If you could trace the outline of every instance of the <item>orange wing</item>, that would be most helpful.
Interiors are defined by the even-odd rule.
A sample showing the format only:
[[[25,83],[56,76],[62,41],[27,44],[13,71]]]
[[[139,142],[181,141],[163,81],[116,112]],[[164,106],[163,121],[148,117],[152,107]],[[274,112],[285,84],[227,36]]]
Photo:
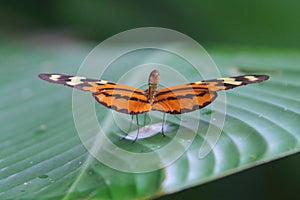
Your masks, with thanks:
[[[267,75],[248,75],[225,78],[221,78],[204,81],[193,82],[161,89],[155,93],[155,98],[153,104],[151,105],[148,100],[147,93],[140,89],[117,83],[108,81],[91,79],[83,77],[58,74],[40,74],[39,77],[44,80],[54,83],[61,84],[78,89],[91,92],[97,101],[107,107],[122,113],[131,114],[139,114],[151,111],[151,109],[172,114],[179,114],[193,111],[204,107],[211,103],[217,96],[217,91],[231,89],[240,86],[263,81],[269,78]]]
[[[167,88],[163,88],[156,93],[156,97],[152,106],[152,110],[155,110],[167,113],[174,114],[180,114],[193,111],[204,107],[211,103],[217,96],[216,92],[209,91],[208,88],[194,88],[188,84],[183,84],[181,85],[175,86]]]
[[[172,114],[179,114],[193,111],[204,107],[208,105],[217,98],[217,91],[231,89],[240,86],[263,81],[268,79],[269,77],[265,75],[243,75],[245,76],[240,76],[225,78],[221,78],[204,81],[193,82],[170,87],[161,89],[162,90],[157,91],[155,99],[151,109]]]
[[[66,85],[66,86],[73,87],[80,90],[92,92],[94,97],[97,101],[103,105],[116,111],[128,114],[139,114],[151,111],[151,106],[147,99],[144,91],[140,89],[117,83],[108,81],[102,80],[91,79],[83,77],[66,75],[62,74],[39,74],[40,78],[49,82]]]

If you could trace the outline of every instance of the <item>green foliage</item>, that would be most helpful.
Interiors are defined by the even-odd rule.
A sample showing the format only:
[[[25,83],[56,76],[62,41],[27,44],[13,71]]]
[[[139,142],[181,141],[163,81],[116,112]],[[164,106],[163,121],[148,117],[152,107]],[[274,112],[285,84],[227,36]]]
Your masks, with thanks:
[[[235,89],[227,92],[227,100],[228,104],[226,122],[219,140],[211,153],[203,159],[198,159],[199,147],[203,141],[203,130],[199,129],[198,134],[188,151],[178,160],[166,168],[149,173],[135,174],[120,172],[112,169],[100,163],[89,155],[81,143],[76,132],[72,116],[71,99],[71,89],[50,85],[36,78],[39,72],[54,72],[74,74],[88,52],[90,47],[85,44],[77,43],[67,43],[63,45],[31,46],[24,43],[13,44],[2,41],[0,48],[0,63],[1,67],[0,80],[1,84],[0,125],[1,129],[0,140],[1,145],[0,160],[0,199],[84,199],[126,199],[154,197],[178,191],[193,186],[202,184],[234,173],[299,151],[299,124],[300,116],[299,101],[300,97],[299,72],[298,64],[300,60],[298,51],[276,51],[269,49],[259,50],[255,49],[213,48],[209,50],[224,76],[232,75],[238,73],[265,73],[271,76],[270,80],[263,83]],[[218,124],[209,121],[212,111],[208,108],[201,111],[201,121],[204,127],[211,123],[218,128]],[[149,142],[156,141],[149,138]],[[137,145],[137,149],[144,146]],[[142,142],[147,143],[147,139]]]
[[[65,31],[75,31],[77,35],[83,36],[89,39],[93,39],[102,40],[110,36],[126,30],[138,27],[163,27],[173,29],[184,33],[192,37],[198,41],[204,42],[251,45],[264,45],[298,47],[300,46],[300,41],[298,38],[300,34],[300,15],[299,10],[300,2],[293,0],[277,1],[271,0],[257,1],[240,1],[236,0],[220,1],[203,0],[201,1],[176,1],[172,0],[164,1],[138,1],[134,0],[120,1],[106,1],[92,0],[87,2],[79,0],[63,0],[41,1],[32,0],[24,1],[9,1],[5,0],[0,2],[0,19],[3,29],[14,31],[19,30],[31,31],[35,29],[55,29],[53,30],[62,29]]]

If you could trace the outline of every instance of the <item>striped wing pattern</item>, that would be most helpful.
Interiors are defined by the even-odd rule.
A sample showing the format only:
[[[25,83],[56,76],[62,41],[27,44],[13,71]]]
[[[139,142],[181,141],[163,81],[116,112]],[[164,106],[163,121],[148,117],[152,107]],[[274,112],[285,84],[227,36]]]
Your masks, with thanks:
[[[263,81],[268,79],[268,76],[264,75],[243,75],[245,76],[240,76],[225,78],[221,78],[203,81],[193,82],[170,87],[161,89],[156,93],[156,97],[154,102],[151,109],[172,114],[179,114],[193,111],[204,107],[208,105],[217,98],[217,91],[231,89],[240,86]]]
[[[76,76],[72,76],[61,74],[40,74],[39,77],[44,80],[49,82],[66,85],[66,86],[73,87],[80,90],[92,92],[95,99],[101,104],[116,111],[128,114],[139,114],[151,111],[151,106],[148,102],[147,97],[144,91],[140,89],[117,83],[103,80],[99,80]]]
[[[217,93],[209,91],[208,88],[193,88],[191,85],[186,84],[162,89],[157,92],[154,102],[151,109],[172,114],[179,114],[193,111],[204,107],[211,103],[217,96]]]
[[[60,74],[40,74],[39,77],[44,80],[54,83],[61,84],[78,89],[91,92],[96,100],[101,104],[116,111],[128,114],[139,114],[151,111],[150,109],[172,114],[179,114],[193,111],[204,107],[210,104],[217,96],[217,91],[231,89],[236,87],[253,83],[261,82],[268,79],[269,77],[265,75],[248,75],[225,78],[220,78],[209,80],[188,83],[161,89],[156,92],[153,104],[150,104],[148,99],[147,92],[137,88],[113,82],[102,80],[91,79],[83,77]]]

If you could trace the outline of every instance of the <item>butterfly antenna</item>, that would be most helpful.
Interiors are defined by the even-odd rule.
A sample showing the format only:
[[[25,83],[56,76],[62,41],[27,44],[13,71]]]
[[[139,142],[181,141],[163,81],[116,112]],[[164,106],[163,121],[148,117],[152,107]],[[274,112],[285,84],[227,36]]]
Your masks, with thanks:
[[[164,136],[166,136],[164,132],[165,120],[165,115],[167,114],[163,113],[163,117],[162,126],[162,136],[166,137]]]

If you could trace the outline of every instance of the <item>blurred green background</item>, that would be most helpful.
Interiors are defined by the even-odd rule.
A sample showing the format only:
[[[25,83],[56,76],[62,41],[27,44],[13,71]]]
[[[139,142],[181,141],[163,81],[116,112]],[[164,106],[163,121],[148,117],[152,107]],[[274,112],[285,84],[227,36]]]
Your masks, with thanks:
[[[0,16],[1,28],[3,32],[17,33],[19,34],[23,32],[28,33],[39,31],[51,33],[50,31],[72,34],[88,40],[94,40],[98,42],[118,32],[137,27],[152,26],[171,28],[184,33],[188,35],[201,43],[253,45],[260,46],[293,47],[300,47],[300,42],[299,38],[300,34],[300,2],[296,0],[277,1],[275,0],[266,0],[262,1],[258,0],[246,1],[232,0],[224,1],[218,0],[182,1],[178,0],[152,1],[114,1],[90,0],[84,2],[80,0],[47,0],[43,1],[33,0],[22,1],[14,0],[2,0],[0,6]]]
[[[174,0],[156,1],[103,1],[91,0],[87,1],[75,0],[46,0],[42,1],[34,0],[21,1],[15,0],[1,0],[0,5],[0,34],[1,40],[36,38],[49,42],[64,39],[87,41],[95,45],[107,38],[122,31],[138,27],[145,27],[150,26],[170,28],[181,32],[193,38],[202,44],[207,49],[214,46],[237,46],[261,48],[288,49],[300,49],[300,1],[292,0],[281,1],[271,0],[261,1],[257,0],[247,1],[233,0],[223,1],[219,0],[185,1]],[[163,197],[160,199],[174,199],[195,197],[203,199],[257,199],[296,199],[299,193],[300,175],[295,175],[300,158],[299,154],[242,172],[205,185],[186,190],[176,194]],[[291,171],[294,165],[295,170]]]

